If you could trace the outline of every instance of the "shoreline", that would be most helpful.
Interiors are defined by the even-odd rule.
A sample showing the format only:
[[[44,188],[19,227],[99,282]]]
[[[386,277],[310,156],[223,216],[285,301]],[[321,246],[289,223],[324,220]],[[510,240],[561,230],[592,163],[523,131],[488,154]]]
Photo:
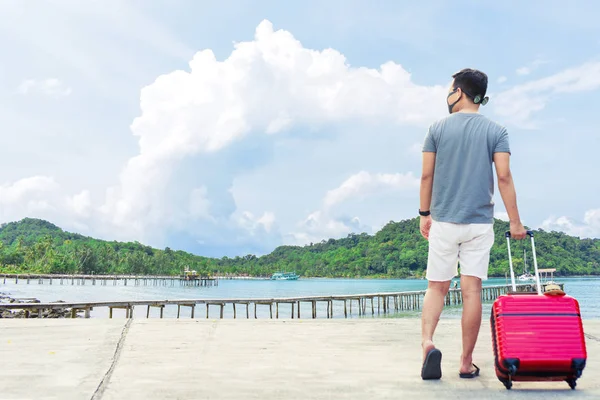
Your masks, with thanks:
[[[425,276],[419,277],[414,276],[400,277],[393,277],[381,275],[372,275],[348,277],[344,276],[306,276],[300,275],[299,279],[321,280],[325,279],[355,280],[426,280]],[[236,275],[230,275],[219,273],[213,273],[205,277],[208,279],[231,280],[270,280],[270,277],[266,276]],[[9,279],[30,275],[33,276],[87,276],[87,275],[77,274],[26,272],[25,271],[16,273],[12,272],[4,272],[0,267],[0,275],[6,276]],[[131,279],[148,277],[146,278],[165,278],[176,279],[181,277],[178,275],[146,275],[124,274],[108,274],[106,275],[89,275],[92,278],[102,279],[102,277],[113,277],[120,278],[127,277]],[[562,275],[554,273],[554,279],[585,278],[600,279],[600,274],[594,275]],[[489,275],[487,279],[497,279],[506,278],[506,276],[500,275]],[[452,279],[461,278],[459,275]]]
[[[48,318],[52,319],[67,318],[72,318],[72,309],[65,307],[41,310],[34,310],[37,312],[31,312],[23,310],[13,311],[2,306],[13,304],[41,304],[40,300],[36,298],[17,298],[11,297],[8,293],[0,292],[0,319]],[[63,300],[51,302],[54,304],[66,303]],[[76,318],[81,316],[75,314]]]

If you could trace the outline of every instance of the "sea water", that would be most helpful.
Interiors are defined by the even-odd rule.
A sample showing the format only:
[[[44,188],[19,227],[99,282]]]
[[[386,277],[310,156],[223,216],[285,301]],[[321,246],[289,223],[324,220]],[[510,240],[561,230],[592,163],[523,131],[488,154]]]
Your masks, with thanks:
[[[301,278],[295,281],[253,280],[219,280],[218,286],[203,287],[179,286],[178,282],[173,286],[135,286],[131,280],[126,287],[121,281],[115,287],[110,280],[105,287],[98,280],[94,286],[89,280],[85,285],[71,285],[71,280],[65,280],[62,286],[59,280],[54,280],[52,286],[47,279],[41,285],[33,278],[28,285],[22,278],[16,285],[14,279],[0,280],[0,292],[15,298],[36,298],[43,302],[52,302],[60,300],[67,302],[93,302],[148,300],[207,299],[251,299],[364,294],[426,290],[427,280],[379,279],[337,279]],[[582,318],[587,319],[600,319],[600,278],[576,277],[568,278],[555,278],[555,281],[564,283],[566,293],[576,298],[580,303]],[[414,318],[420,316],[420,311],[404,311],[383,315],[383,305],[378,314],[377,299],[374,299],[375,313],[371,314],[371,303],[367,301],[367,312],[362,318],[386,317],[391,318],[403,317]],[[460,318],[461,306],[446,306],[441,318]],[[279,309],[280,318],[291,318],[291,304],[280,304]],[[343,302],[336,301],[334,305],[333,318],[344,318]],[[301,303],[301,318],[311,318],[311,303]],[[484,286],[509,284],[505,278],[495,278],[484,281]],[[92,318],[108,316],[108,308],[100,307],[91,312]],[[258,305],[257,312],[259,318],[269,318],[269,306]],[[206,306],[197,304],[194,318],[206,318]],[[170,305],[165,308],[165,317],[176,317],[178,306]],[[319,302],[317,306],[317,317],[326,317],[326,302]],[[146,306],[136,306],[133,317],[146,317]],[[210,306],[208,318],[219,318],[219,306]],[[237,305],[237,318],[246,317],[246,305]],[[483,306],[484,317],[488,319],[492,303],[486,301]],[[225,318],[231,318],[233,314],[232,304],[227,304],[224,311]],[[190,307],[182,307],[180,318],[190,318]],[[353,301],[351,318],[358,318],[358,303]],[[113,318],[121,318],[125,316],[124,310],[114,309]],[[159,316],[159,309],[151,309],[151,317]],[[249,317],[254,318],[254,305],[250,304]],[[273,318],[277,311],[273,306]],[[389,302],[393,309],[393,300]]]

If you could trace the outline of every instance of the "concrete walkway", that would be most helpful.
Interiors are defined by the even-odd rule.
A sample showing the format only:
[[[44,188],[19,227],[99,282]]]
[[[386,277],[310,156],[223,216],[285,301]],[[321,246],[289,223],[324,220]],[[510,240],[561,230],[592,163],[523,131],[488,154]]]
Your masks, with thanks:
[[[419,344],[420,324],[418,319],[309,320],[209,320],[143,319],[33,320],[0,320],[0,359],[3,367],[0,376],[0,399],[241,399],[536,399],[600,399],[600,321],[586,321],[588,364],[574,392],[564,383],[515,383],[513,390],[507,391],[494,375],[489,323],[484,322],[474,360],[482,369],[480,378],[470,380],[458,379],[458,361],[460,349],[460,320],[441,320],[435,342],[443,352],[443,377],[441,381],[424,381],[420,379],[421,353]]]

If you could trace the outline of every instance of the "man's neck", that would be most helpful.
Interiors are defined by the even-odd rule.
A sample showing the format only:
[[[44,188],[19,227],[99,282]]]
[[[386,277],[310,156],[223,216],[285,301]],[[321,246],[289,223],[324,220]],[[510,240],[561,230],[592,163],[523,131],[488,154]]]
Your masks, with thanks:
[[[457,111],[459,113],[479,113],[479,108],[477,107],[464,107]]]

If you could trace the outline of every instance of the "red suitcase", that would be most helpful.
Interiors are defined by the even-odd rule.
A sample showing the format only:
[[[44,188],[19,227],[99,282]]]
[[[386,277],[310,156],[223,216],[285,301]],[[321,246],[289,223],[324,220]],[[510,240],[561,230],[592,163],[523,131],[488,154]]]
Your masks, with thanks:
[[[572,389],[575,389],[577,379],[581,377],[587,358],[585,339],[578,301],[574,298],[563,293],[558,294],[542,293],[537,264],[533,231],[528,231],[531,240],[537,292],[516,292],[515,282],[510,245],[510,232],[506,232],[512,287],[512,292],[498,297],[494,303],[491,314],[491,326],[496,375],[507,389],[511,389],[513,381],[566,381]]]

